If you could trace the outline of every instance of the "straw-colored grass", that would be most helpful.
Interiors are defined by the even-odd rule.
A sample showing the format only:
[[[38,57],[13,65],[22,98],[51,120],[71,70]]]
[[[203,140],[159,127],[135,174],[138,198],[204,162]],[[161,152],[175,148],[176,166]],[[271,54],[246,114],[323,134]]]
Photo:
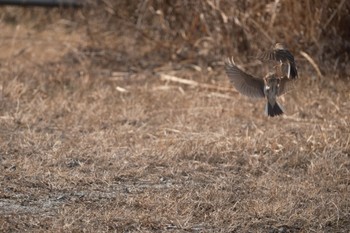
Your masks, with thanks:
[[[107,1],[79,10],[1,8],[0,13],[1,40],[0,72],[0,232],[103,232],[107,231],[124,232],[347,232],[350,228],[350,105],[347,32],[341,28],[349,2],[324,1],[324,8],[316,1],[306,1],[306,5],[295,1]],[[295,55],[300,73],[295,89],[279,99],[287,112],[283,117],[267,118],[263,112],[265,101],[249,99],[238,94],[230,85],[221,62],[229,55],[251,72],[258,75],[260,67],[251,57],[259,50],[271,46],[273,41],[285,42]],[[323,77],[318,78],[317,68]]]

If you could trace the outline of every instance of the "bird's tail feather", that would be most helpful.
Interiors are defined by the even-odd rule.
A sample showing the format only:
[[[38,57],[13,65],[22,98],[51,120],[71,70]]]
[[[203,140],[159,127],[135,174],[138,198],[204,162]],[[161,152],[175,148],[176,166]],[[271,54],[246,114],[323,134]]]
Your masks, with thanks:
[[[267,102],[265,111],[268,116],[272,117],[276,116],[281,115],[284,113],[283,108],[276,102],[273,106],[271,103]]]

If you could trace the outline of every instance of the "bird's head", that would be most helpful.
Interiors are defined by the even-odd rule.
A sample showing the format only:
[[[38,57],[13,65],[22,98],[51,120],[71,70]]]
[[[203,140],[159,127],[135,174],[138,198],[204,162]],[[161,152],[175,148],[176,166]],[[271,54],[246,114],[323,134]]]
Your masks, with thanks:
[[[274,49],[277,50],[285,50],[286,48],[284,44],[282,43],[277,43],[274,45]]]

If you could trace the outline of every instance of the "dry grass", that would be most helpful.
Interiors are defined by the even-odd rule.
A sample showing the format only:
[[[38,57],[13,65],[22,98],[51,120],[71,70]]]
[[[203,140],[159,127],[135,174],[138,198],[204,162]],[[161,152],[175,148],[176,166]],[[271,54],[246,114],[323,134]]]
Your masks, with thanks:
[[[105,231],[128,232],[348,232],[350,228],[350,118],[348,48],[345,42],[334,48],[345,50],[335,58],[336,51],[327,52],[326,41],[336,37],[340,41],[348,39],[339,27],[348,8],[343,6],[334,16],[312,1],[306,1],[317,10],[304,13],[302,4],[291,1],[274,1],[282,5],[273,17],[261,9],[271,9],[272,3],[257,1],[236,1],[236,8],[228,1],[184,1],[183,6],[176,1],[149,1],[127,5],[125,1],[103,1],[102,9],[94,10],[90,8],[74,11],[8,8],[2,8],[0,12],[1,39],[0,74],[0,232],[51,232],[55,231],[80,232],[101,232]],[[274,40],[284,40],[296,54],[301,76],[296,89],[281,100],[287,112],[284,117],[269,119],[263,115],[264,101],[247,99],[231,89],[222,66],[222,60],[229,55],[234,55],[238,62],[252,61],[248,57],[261,48],[271,44]],[[323,79],[315,81],[309,77],[318,76],[312,66],[297,51],[304,51],[313,59],[323,74]],[[161,73],[193,81],[191,85],[162,79]],[[329,21],[327,27],[333,27],[336,32],[332,38],[317,28]],[[327,2],[334,11],[341,3]],[[287,32],[295,22],[297,26],[290,36]],[[307,33],[299,31],[299,27],[310,27]],[[284,6],[288,6],[293,15],[287,14]],[[247,69],[258,70],[254,65],[248,65]],[[181,7],[190,9],[186,15]],[[287,26],[284,20],[292,20]]]

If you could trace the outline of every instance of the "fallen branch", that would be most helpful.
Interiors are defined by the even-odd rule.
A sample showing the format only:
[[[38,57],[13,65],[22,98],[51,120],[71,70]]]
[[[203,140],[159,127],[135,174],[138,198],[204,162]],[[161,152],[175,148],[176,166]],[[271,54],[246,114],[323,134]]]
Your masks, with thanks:
[[[318,66],[314,60],[306,53],[302,51],[300,51],[300,54],[305,58],[307,59],[305,60],[309,60],[308,61],[313,67],[316,71],[319,77],[319,78],[323,78],[323,76]]]
[[[220,91],[229,92],[237,92],[230,88],[222,87],[209,84],[201,83],[200,83],[196,81],[180,78],[175,76],[161,73],[160,76],[161,80],[166,81],[176,82],[182,84],[194,87],[198,87],[207,89],[211,89]]]

